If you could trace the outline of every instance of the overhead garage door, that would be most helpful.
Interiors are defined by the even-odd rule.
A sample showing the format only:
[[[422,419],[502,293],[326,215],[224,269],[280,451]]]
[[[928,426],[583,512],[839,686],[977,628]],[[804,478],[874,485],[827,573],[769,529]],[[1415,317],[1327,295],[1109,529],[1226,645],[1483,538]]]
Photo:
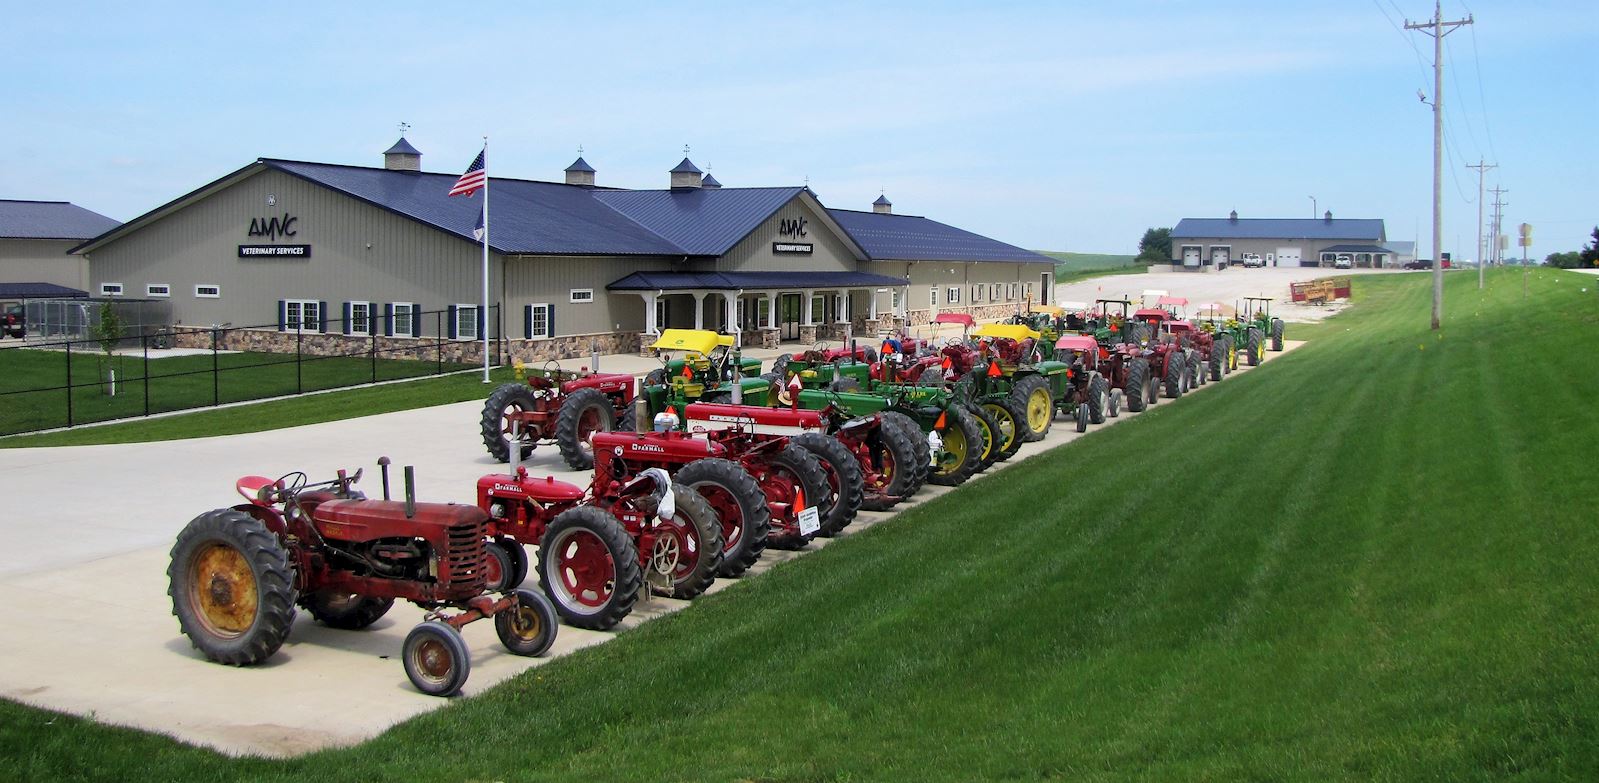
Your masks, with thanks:
[[[1288,247],[1286,248],[1278,248],[1276,252],[1276,265],[1280,267],[1297,266],[1302,265],[1300,248],[1294,247]]]
[[[1185,247],[1182,249],[1183,257],[1183,265],[1186,267],[1196,267],[1200,266],[1200,249],[1197,247]]]

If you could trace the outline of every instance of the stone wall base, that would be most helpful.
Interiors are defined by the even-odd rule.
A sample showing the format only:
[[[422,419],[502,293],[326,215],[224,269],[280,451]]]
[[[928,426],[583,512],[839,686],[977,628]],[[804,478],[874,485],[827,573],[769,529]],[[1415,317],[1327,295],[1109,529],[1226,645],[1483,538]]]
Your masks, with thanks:
[[[321,356],[366,356],[375,349],[379,358],[478,364],[482,362],[482,341],[310,333],[300,334],[261,329],[236,329],[217,332],[217,348],[221,350]],[[601,354],[634,353],[650,341],[641,341],[639,332],[620,332],[591,335],[562,336],[549,339],[510,339],[504,341],[502,361],[520,360],[526,363],[588,357],[596,350]],[[212,330],[207,327],[179,326],[172,327],[176,347],[206,349],[212,348]]]
[[[544,362],[553,359],[587,358],[596,351],[601,354],[627,354],[653,355],[643,349],[653,341],[642,338],[640,332],[623,332],[587,335],[560,336],[548,339],[515,339],[506,341],[506,351],[511,360],[519,359],[526,363]]]

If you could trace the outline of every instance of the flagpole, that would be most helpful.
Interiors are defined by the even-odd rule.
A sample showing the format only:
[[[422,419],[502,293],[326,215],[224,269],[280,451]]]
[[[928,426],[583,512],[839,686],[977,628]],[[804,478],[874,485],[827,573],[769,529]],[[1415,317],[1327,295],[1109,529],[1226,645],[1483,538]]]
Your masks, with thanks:
[[[486,155],[487,138],[485,134],[483,152],[484,159],[483,212],[484,229],[483,234],[482,261],[482,295],[480,336],[483,342],[483,384],[490,384],[490,351],[488,310],[489,291],[489,180]]]

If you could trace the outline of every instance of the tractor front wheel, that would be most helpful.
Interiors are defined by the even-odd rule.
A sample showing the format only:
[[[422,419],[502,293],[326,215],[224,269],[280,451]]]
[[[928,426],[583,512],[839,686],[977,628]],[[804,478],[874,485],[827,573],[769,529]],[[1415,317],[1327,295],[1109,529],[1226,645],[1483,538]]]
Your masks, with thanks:
[[[495,615],[495,628],[502,645],[513,654],[521,656],[540,656],[553,645],[558,632],[557,614],[549,599],[537,592],[525,589],[516,589],[513,594],[517,600],[517,605]]]
[[[1090,414],[1088,410],[1086,404],[1080,404],[1076,406],[1073,415],[1077,433],[1084,433],[1088,430]]]
[[[700,595],[713,584],[723,556],[722,528],[709,502],[697,492],[674,482],[675,515],[669,520],[664,520],[657,529],[655,551],[649,553],[649,566],[656,574],[665,575],[670,582],[669,596],[685,601]]]
[[[593,630],[605,630],[613,627],[629,614],[637,598],[642,579],[639,553],[636,545],[623,526],[608,512],[598,507],[583,505],[561,512],[550,522],[539,545],[539,580],[544,593],[554,601],[554,610],[572,626]]]
[[[562,402],[556,424],[555,437],[561,453],[568,465],[575,470],[588,470],[593,468],[594,459],[591,438],[595,432],[610,431],[615,428],[615,416],[614,407],[610,397],[596,389],[584,388],[572,393]]]
[[[1165,375],[1163,381],[1165,397],[1173,399],[1181,397],[1185,390],[1186,363],[1181,352],[1174,352],[1168,355]]]
[[[512,436],[512,418],[519,413],[534,409],[537,404],[533,391],[526,384],[506,383],[497,388],[486,401],[481,415],[480,432],[483,442],[489,453],[499,462],[509,462]],[[520,458],[526,459],[542,434],[523,430],[517,441],[521,450]]]
[[[771,458],[768,470],[768,481],[775,479],[792,487],[793,495],[785,491],[771,500],[793,503],[793,530],[782,531],[772,530],[767,544],[776,549],[793,550],[804,548],[819,531],[806,533],[799,530],[798,514],[805,508],[815,506],[820,516],[824,510],[822,506],[829,494],[829,487],[825,473],[817,456],[791,442]]]
[[[425,694],[436,696],[449,696],[459,692],[469,676],[471,667],[470,652],[460,632],[442,621],[433,620],[416,625],[407,635],[402,648],[402,657],[405,671],[413,686]]]
[[[827,478],[831,493],[828,504],[822,512],[822,526],[818,535],[831,538],[853,521],[864,498],[864,476],[859,463],[842,442],[817,432],[808,432],[795,437],[793,442],[808,450],[819,459]]]
[[[253,664],[266,659],[278,650],[291,629],[295,611],[296,595],[288,554],[278,538],[261,521],[236,509],[219,509],[196,516],[180,533],[171,552],[168,591],[183,634],[210,660],[231,665]]]
[[[942,450],[937,459],[937,465],[929,473],[928,482],[942,486],[957,486],[968,480],[974,473],[980,458],[977,453],[981,446],[981,436],[974,421],[957,407],[946,408],[948,419],[946,428],[940,435],[942,439]]]
[[[1106,378],[1096,372],[1091,377],[1088,383],[1088,395],[1087,406],[1091,423],[1097,425],[1104,423],[1109,407],[1109,386]]]
[[[997,446],[998,434],[998,423],[986,411],[974,404],[969,403],[963,406],[966,413],[971,416],[978,428],[980,445],[979,454],[980,459],[977,472],[982,472],[996,462],[998,455]]]
[[[503,592],[517,587],[520,583],[516,578],[516,559],[502,540],[485,542],[485,589],[492,592]]]
[[[312,593],[304,597],[303,604],[316,620],[330,627],[345,630],[359,630],[368,627],[382,617],[391,609],[395,600],[391,597],[373,597],[327,590]]]
[[[918,492],[926,484],[931,471],[931,448],[927,437],[915,420],[908,415],[898,411],[886,411],[880,415],[885,425],[898,428],[905,436],[913,453],[913,459],[907,463],[907,481],[904,496],[908,497]]]
[[[1133,360],[1128,368],[1127,381],[1125,388],[1128,410],[1135,413],[1145,410],[1147,402],[1147,392],[1149,365],[1146,360],[1141,358]]]
[[[695,490],[710,504],[722,526],[723,555],[718,571],[719,576],[731,578],[741,575],[758,560],[766,545],[771,526],[771,519],[764,492],[752,476],[738,464],[722,458],[706,458],[687,464],[673,476],[675,481]]]
[[[857,462],[865,459],[872,469],[873,479],[866,488],[861,508],[866,510],[886,511],[917,490],[914,484],[920,452],[915,444],[919,441],[925,447],[925,443],[913,422],[910,426],[915,435],[908,434],[902,425],[890,417],[901,414],[881,414],[876,438],[868,438],[864,447],[871,453],[857,456]],[[926,460],[922,458],[922,465],[926,466]]]

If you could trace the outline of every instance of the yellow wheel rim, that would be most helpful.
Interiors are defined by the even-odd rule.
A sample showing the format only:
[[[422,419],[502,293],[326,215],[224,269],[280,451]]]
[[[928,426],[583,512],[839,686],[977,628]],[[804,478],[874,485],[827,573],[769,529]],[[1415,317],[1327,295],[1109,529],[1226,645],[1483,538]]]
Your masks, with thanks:
[[[1049,422],[1052,406],[1052,400],[1049,392],[1046,388],[1038,387],[1028,396],[1028,424],[1030,429],[1035,432],[1041,432],[1045,430]]]
[[[952,426],[942,433],[942,442],[944,454],[944,458],[940,460],[940,474],[946,473],[964,464],[967,458],[967,449],[968,445],[960,428]]]
[[[999,405],[990,403],[983,406],[997,423],[999,431],[996,435],[996,449],[1002,451],[1010,447],[1016,435],[1015,423],[1010,414],[1005,408]]]
[[[997,439],[999,434],[993,430],[985,419],[974,416],[975,423],[977,424],[982,442],[980,456],[985,460],[998,451]]]
[[[191,602],[197,609],[196,615],[209,633],[220,638],[235,638],[249,629],[255,620],[259,599],[255,576],[243,553],[231,546],[217,543],[205,547],[192,559],[189,580]]]

